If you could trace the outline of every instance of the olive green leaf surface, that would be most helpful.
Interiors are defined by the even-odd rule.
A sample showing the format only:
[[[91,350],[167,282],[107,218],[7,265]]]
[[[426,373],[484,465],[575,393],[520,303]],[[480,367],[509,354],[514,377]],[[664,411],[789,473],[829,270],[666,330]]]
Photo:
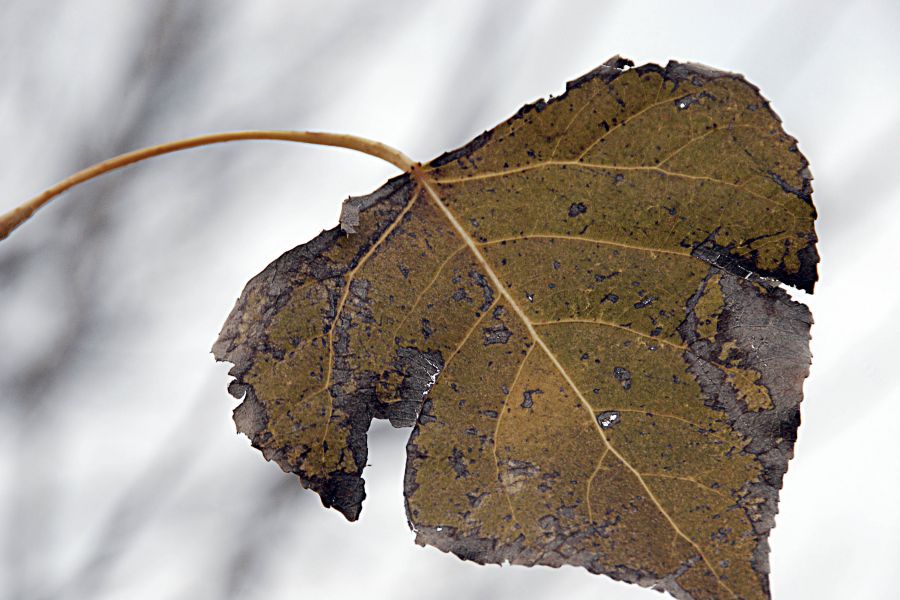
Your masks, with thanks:
[[[347,200],[339,227],[284,254],[248,283],[213,348],[217,359],[233,362],[231,392],[244,401],[235,411],[236,424],[261,451],[351,520],[357,519],[365,493],[366,433],[373,418],[389,419],[396,427],[411,427],[404,489],[408,518],[420,542],[477,562],[583,566],[593,572],[667,591],[679,598],[768,598],[768,542],[782,482],[796,437],[803,380],[808,374],[810,313],[779,288],[779,281],[812,292],[818,260],[808,164],[759,91],[740,76],[690,64],[636,67],[617,57],[575,82],[560,97],[530,105],[470,143],[390,181],[370,196]]]

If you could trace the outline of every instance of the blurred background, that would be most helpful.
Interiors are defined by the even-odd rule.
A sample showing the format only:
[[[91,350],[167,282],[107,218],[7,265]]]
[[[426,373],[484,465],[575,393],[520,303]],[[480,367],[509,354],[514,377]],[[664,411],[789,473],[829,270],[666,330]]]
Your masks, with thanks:
[[[805,387],[799,442],[787,477],[770,546],[774,598],[897,598],[900,580],[900,524],[898,326],[897,241],[900,237],[898,150],[900,135],[900,4],[894,0],[725,3],[709,2],[346,1],[310,2],[212,0],[132,2],[106,0],[0,1],[0,212],[10,208],[78,169],[130,149],[201,133],[252,128],[309,129],[352,133],[383,141],[422,161],[461,145],[532,100],[563,92],[565,84],[618,53],[640,64],[678,59],[743,73],[768,97],[813,167],[822,263],[815,297],[796,293],[814,311],[813,366]],[[235,435],[225,365],[213,363],[209,348],[245,282],[279,254],[336,224],[342,199],[375,190],[396,169],[375,159],[341,150],[254,141],[158,158],[83,186],[43,211],[0,246],[0,599],[486,598],[648,599],[657,593],[570,568],[481,567],[413,543],[404,516],[401,484],[407,431],[376,423],[369,437],[368,497],[360,521],[351,525]]]

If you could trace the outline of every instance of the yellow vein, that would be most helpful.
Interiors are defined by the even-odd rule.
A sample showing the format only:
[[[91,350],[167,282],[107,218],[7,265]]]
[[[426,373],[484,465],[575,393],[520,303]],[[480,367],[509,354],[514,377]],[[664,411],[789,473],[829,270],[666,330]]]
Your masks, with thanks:
[[[413,314],[415,309],[421,301],[426,293],[434,284],[443,270],[452,259],[455,256],[461,251],[466,249],[466,245],[462,245],[452,251],[438,267],[433,276],[426,286],[420,291],[415,300],[397,326],[389,339],[394,340],[402,327]]]
[[[705,138],[715,132],[721,130],[717,128],[710,128],[704,133],[697,136],[693,136],[686,142],[679,146],[659,161],[658,165],[662,165],[676,156],[681,152],[691,145]]]
[[[677,544],[679,537],[676,532],[672,538],[670,542],[669,553],[670,557],[674,559],[676,562],[681,563],[680,555],[676,553],[677,548]]]
[[[658,412],[653,410],[642,410],[623,408],[613,408],[612,410],[618,412],[627,412],[646,415],[654,417],[662,417],[680,421],[684,423],[700,429],[708,429],[716,423],[711,423],[708,425],[702,425],[679,416],[667,413]]]
[[[500,244],[504,242],[517,241],[531,239],[553,239],[577,241],[617,247],[633,250],[654,253],[660,253],[691,257],[690,253],[686,251],[681,251],[648,247],[601,239],[561,234],[543,234],[533,233],[494,239],[479,243],[476,245],[483,247]]]
[[[511,396],[518,381],[523,371],[525,365],[535,345],[533,343],[528,349],[524,357],[517,370],[508,392],[504,397],[504,401],[498,416],[493,436],[492,449],[497,475],[498,481],[506,499],[510,510],[512,521],[518,523],[512,503],[510,495],[502,479],[499,457],[497,451],[499,433],[502,418],[507,409],[509,397]]]
[[[698,544],[685,534],[667,512],[640,474],[610,443],[600,425],[594,417],[593,409],[563,366],[538,333],[531,321],[499,279],[475,242],[464,229],[455,216],[437,194],[430,182],[418,167],[413,167],[412,173],[463,240],[486,271],[488,277],[523,323],[534,341],[541,348],[576,395],[589,415],[593,425],[610,451],[633,473],[657,508],[675,530],[689,543],[693,546],[712,572],[721,586],[733,596],[738,597],[722,580]]]
[[[570,323],[598,325],[618,329],[640,337],[645,338],[677,349],[688,350],[687,346],[675,343],[659,337],[649,335],[629,327],[598,319],[588,319],[567,318],[563,319],[546,321],[534,321],[533,324],[536,327],[549,326],[559,324],[566,324]]]
[[[500,298],[496,298],[492,303],[476,320],[466,333],[461,341],[456,346],[456,347],[444,363],[442,372],[446,372],[451,362],[462,349],[463,347],[477,327],[484,319],[486,315],[490,313],[493,308],[497,303]]]
[[[694,483],[694,484],[727,500],[733,504],[736,500],[734,498],[720,491],[689,476],[684,476],[660,473],[643,473],[643,477],[652,477],[677,480]]]
[[[572,126],[586,108],[587,109],[598,95],[603,91],[603,87],[598,86],[597,90],[592,93],[588,98],[582,106],[582,107],[578,109],[569,121],[563,131],[559,135],[553,150],[550,156],[551,159],[555,157],[561,143]]]
[[[347,275],[342,294],[335,311],[334,320],[328,334],[328,368],[325,383],[321,389],[313,393],[317,394],[328,389],[333,372],[334,352],[334,332],[337,327],[344,307],[349,294],[351,284],[356,274],[367,261],[377,250],[380,246],[402,222],[404,217],[415,203],[421,192],[421,183],[413,191],[408,202],[403,209]],[[321,458],[323,464],[325,461],[325,450],[324,443],[330,430],[330,423],[334,408],[333,403],[329,396],[329,407],[320,445],[322,450]]]
[[[704,426],[678,416],[666,413],[658,412],[652,409],[642,410],[622,408],[610,408],[603,411],[611,411],[621,413],[633,413],[654,418],[659,417],[679,421],[698,429],[704,429],[708,431],[703,435],[715,438],[725,442],[734,444],[735,440],[717,432],[711,429],[714,423]]]
[[[585,495],[588,511],[589,521],[593,523],[593,515],[590,497],[592,485],[594,480],[601,469],[601,467],[605,458],[609,452],[608,444],[604,449],[603,453],[599,459],[595,468],[588,480]]]
[[[585,148],[585,150],[576,158],[579,160],[583,158],[598,144],[604,140],[615,131],[626,125],[626,123],[657,107],[665,104],[669,102],[676,102],[682,98],[686,97],[688,93],[678,98],[668,98],[662,101],[655,102],[632,114],[624,118]],[[666,79],[661,78],[660,89],[661,90]],[[659,93],[658,89],[657,98]]]
[[[740,184],[702,175],[696,175],[664,169],[658,166],[638,165],[623,165],[600,163],[592,163],[569,160],[549,160],[530,164],[497,172],[491,172],[468,176],[437,179],[433,181],[439,185],[444,185],[498,178],[510,175],[556,166],[616,171],[656,172],[667,176],[692,180],[704,181],[733,188],[759,200],[771,203],[788,213],[796,220],[796,215],[784,205],[773,198],[753,191]]]

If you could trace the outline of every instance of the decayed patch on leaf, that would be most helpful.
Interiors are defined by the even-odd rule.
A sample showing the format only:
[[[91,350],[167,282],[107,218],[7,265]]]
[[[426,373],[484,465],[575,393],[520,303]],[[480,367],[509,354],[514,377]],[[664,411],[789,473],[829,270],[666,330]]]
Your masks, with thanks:
[[[362,503],[367,430],[372,418],[388,418],[396,427],[412,426],[405,483],[408,518],[420,541],[478,562],[583,566],[594,572],[667,590],[679,598],[768,598],[768,531],[773,527],[779,489],[796,439],[802,383],[808,373],[810,313],[777,287],[780,281],[812,292],[818,260],[808,164],[757,90],[737,75],[676,63],[632,68],[616,59],[569,85],[564,96],[528,106],[490,132],[346,205],[342,225],[285,254],[249,283],[213,348],[217,358],[234,363],[232,393],[244,399],[234,419],[253,444],[352,520]]]

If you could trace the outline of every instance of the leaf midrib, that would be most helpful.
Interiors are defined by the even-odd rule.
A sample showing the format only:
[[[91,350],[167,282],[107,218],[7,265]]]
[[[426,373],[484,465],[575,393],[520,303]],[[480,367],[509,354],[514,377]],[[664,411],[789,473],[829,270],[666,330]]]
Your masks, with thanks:
[[[718,584],[730,593],[732,597],[737,598],[737,594],[724,583],[698,544],[681,530],[656,497],[638,470],[627,461],[608,440],[604,432],[593,416],[593,409],[571,377],[538,333],[533,323],[502,283],[472,237],[466,231],[437,193],[432,185],[432,181],[420,166],[415,166],[410,173],[436,205],[484,269],[488,277],[522,322],[533,340],[544,352],[578,398],[582,405],[591,417],[591,422],[608,450],[620,460],[624,466],[632,472],[657,508],[670,524],[675,532],[693,546],[716,579]]]

